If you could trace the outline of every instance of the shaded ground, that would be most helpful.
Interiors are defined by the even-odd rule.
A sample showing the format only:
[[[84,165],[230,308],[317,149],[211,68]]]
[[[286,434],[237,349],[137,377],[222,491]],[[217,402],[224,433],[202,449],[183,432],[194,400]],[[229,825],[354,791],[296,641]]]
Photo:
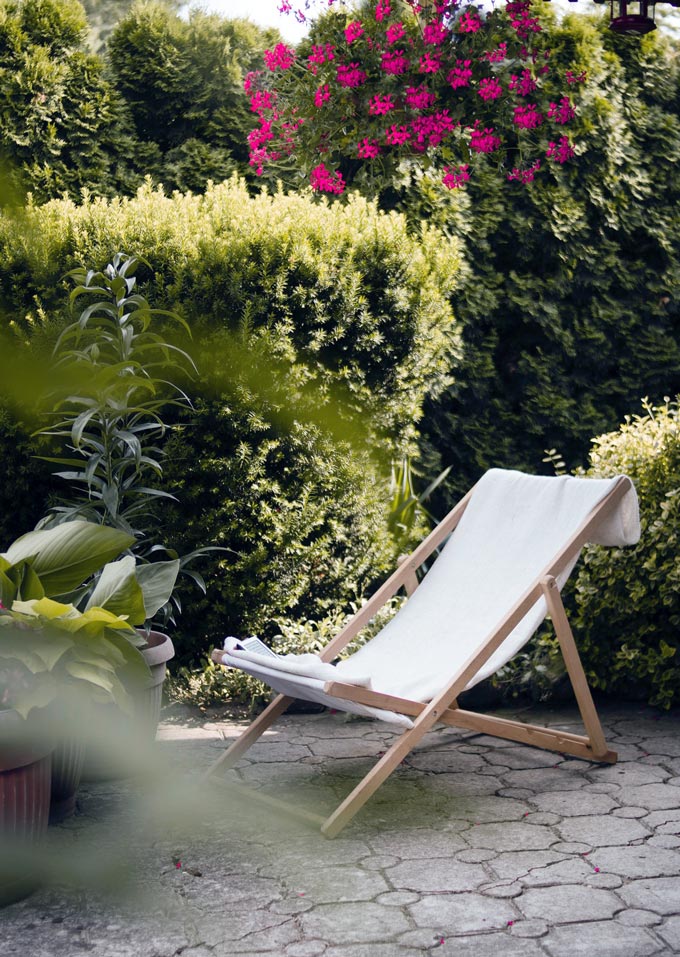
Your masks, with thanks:
[[[609,745],[620,752],[617,766],[601,766],[450,728],[434,731],[334,842],[247,799],[197,784],[199,775],[243,724],[234,719],[206,719],[187,709],[171,710],[160,730],[159,761],[140,779],[83,786],[76,817],[51,831],[50,886],[0,912],[3,955],[129,957],[228,957],[232,955],[308,957],[412,957],[430,952],[459,957],[642,957],[680,954],[680,713],[660,714],[637,705],[606,706],[602,712]],[[231,775],[321,813],[337,804],[394,736],[385,724],[326,714],[284,716]],[[575,709],[518,715],[570,730],[580,730]]]

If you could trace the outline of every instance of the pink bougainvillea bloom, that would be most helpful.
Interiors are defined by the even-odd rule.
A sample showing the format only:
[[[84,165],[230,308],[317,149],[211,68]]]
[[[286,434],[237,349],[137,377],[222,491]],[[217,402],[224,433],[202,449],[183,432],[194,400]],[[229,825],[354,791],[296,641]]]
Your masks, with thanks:
[[[427,51],[420,57],[419,68],[419,72],[424,73],[433,73],[438,71],[441,67],[441,60],[437,57],[433,57]]]
[[[339,171],[330,172],[322,162],[310,172],[310,185],[314,191],[323,192],[337,195],[341,195],[344,191],[345,185],[343,178]]]
[[[530,167],[525,169],[515,168],[507,176],[508,181],[516,181],[523,184],[527,184],[534,181],[536,172],[540,171],[541,165],[540,159],[538,160]]]
[[[529,69],[525,69],[519,77],[513,74],[510,79],[508,86],[510,90],[515,92],[521,96],[528,96],[536,90],[537,85]]]
[[[493,135],[494,132],[492,128],[479,129],[474,127],[471,131],[470,149],[476,152],[483,153],[492,153],[501,147],[501,141],[500,137]]]
[[[366,82],[367,76],[365,72],[361,70],[358,63],[354,62],[347,65],[341,64],[337,66],[337,81],[340,86],[351,88],[355,88],[361,86]]]
[[[373,139],[364,138],[358,145],[357,151],[360,158],[373,158],[379,155],[381,151],[377,140]]]
[[[360,38],[364,33],[364,29],[360,21],[351,21],[344,30],[347,44],[351,44]]]
[[[453,89],[455,89],[469,86],[472,77],[471,60],[457,60],[455,66],[448,75],[447,80]]]
[[[507,58],[507,45],[505,42],[501,42],[498,47],[490,51],[485,52],[480,56],[480,60],[485,60],[491,63],[496,63],[501,62]]]
[[[571,121],[575,117],[576,113],[567,97],[563,97],[559,104],[551,103],[548,112],[548,118],[554,120],[557,124],[564,125]]]
[[[293,64],[295,60],[295,51],[281,43],[276,45],[273,51],[267,50],[264,53],[265,64],[270,71],[274,71],[278,68],[285,70],[289,69]]]
[[[583,71],[577,75],[571,70],[566,70],[565,76],[567,83],[571,85],[577,83],[582,83],[586,82],[587,75],[585,71]]]
[[[374,115],[383,115],[395,109],[395,104],[393,101],[391,93],[384,96],[377,94],[369,101],[369,114]]]
[[[423,40],[425,44],[433,46],[441,46],[450,34],[448,32],[441,22],[437,21],[433,21],[425,26],[423,30]]]
[[[389,25],[386,31],[386,37],[388,44],[392,45],[397,42],[405,36],[405,30],[403,24],[400,22]]]
[[[436,95],[428,90],[422,85],[418,87],[408,87],[405,92],[405,100],[408,106],[414,109],[426,109],[432,106],[436,101]]]
[[[461,188],[465,182],[469,181],[470,177],[468,164],[462,164],[455,171],[446,166],[444,169],[445,175],[442,180],[443,185],[450,189],[454,189]]]
[[[513,123],[520,128],[528,129],[532,129],[536,128],[542,124],[544,117],[535,104],[528,104],[515,107],[513,117]]]
[[[393,125],[386,131],[385,138],[387,143],[391,145],[401,145],[411,139],[411,135],[406,126],[401,126]]]
[[[461,17],[458,23],[458,31],[461,33],[477,33],[481,28],[482,24],[480,18],[475,14],[467,10]]]
[[[376,21],[381,22],[389,16],[391,12],[390,5],[390,0],[378,0],[376,5],[375,16]]]
[[[503,94],[503,88],[500,82],[494,78],[484,78],[479,82],[478,95],[485,101],[492,101],[498,99]]]
[[[330,98],[330,90],[328,84],[325,84],[316,90],[314,98],[314,103],[317,108],[321,108],[325,102],[327,102]]]
[[[382,53],[380,66],[383,71],[389,74],[400,75],[406,72],[410,66],[410,62],[403,49],[397,49],[393,51],[385,51]]]
[[[554,142],[549,142],[546,152],[546,157],[555,161],[561,164],[565,163],[574,157],[575,152],[569,141],[568,137],[563,136],[557,144]]]

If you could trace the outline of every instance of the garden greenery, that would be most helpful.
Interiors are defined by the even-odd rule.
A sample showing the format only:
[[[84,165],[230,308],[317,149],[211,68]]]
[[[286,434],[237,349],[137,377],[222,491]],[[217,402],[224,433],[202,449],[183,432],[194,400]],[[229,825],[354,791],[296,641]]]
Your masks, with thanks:
[[[458,331],[449,303],[460,261],[457,242],[426,226],[414,237],[403,216],[382,214],[364,198],[330,207],[300,196],[249,196],[245,184],[232,180],[196,196],[164,193],[147,186],[132,200],[63,200],[26,208],[19,230],[8,218],[0,226],[0,282],[14,335],[30,349],[72,320],[66,309],[68,283],[62,276],[77,263],[107,264],[117,249],[133,250],[154,266],[138,273],[145,299],[178,312],[192,330],[192,355],[202,375],[191,387],[195,410],[174,415],[175,432],[166,447],[162,488],[180,499],[163,505],[163,530],[179,552],[215,543],[237,553],[218,560],[207,576],[208,596],[194,595],[186,602],[176,646],[188,659],[226,632],[272,634],[274,617],[312,618],[360,597],[393,564],[395,545],[387,527],[390,462],[414,451],[423,398],[445,388],[458,347]]]

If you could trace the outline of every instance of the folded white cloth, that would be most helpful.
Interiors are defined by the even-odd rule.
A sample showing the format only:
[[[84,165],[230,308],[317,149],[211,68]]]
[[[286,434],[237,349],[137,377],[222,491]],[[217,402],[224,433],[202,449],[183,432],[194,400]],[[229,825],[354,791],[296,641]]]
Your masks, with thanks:
[[[372,680],[369,675],[354,674],[350,677],[339,674],[335,666],[321,660],[319,656],[311,653],[279,655],[275,656],[255,653],[238,647],[238,639],[230,636],[225,638],[223,647],[227,653],[223,657],[223,664],[234,666],[234,661],[245,666],[249,663],[268,670],[314,678],[324,682],[339,681],[370,689]]]

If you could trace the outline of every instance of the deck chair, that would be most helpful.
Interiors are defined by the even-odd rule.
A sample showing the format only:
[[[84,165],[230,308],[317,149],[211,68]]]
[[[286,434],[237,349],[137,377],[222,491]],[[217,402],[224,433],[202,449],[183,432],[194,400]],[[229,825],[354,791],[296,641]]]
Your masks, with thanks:
[[[625,475],[609,479],[532,476],[516,471],[491,469],[377,591],[319,655],[268,657],[236,649],[233,642],[211,654],[214,661],[259,677],[280,694],[208,770],[207,776],[234,764],[296,697],[322,703],[331,708],[370,716],[399,725],[404,730],[356,788],[327,819],[310,814],[327,837],[335,837],[434,724],[443,723],[599,762],[616,762],[616,754],[608,749],[561,599],[560,593],[586,542],[620,546],[636,543],[640,534],[637,498],[632,482]],[[457,697],[506,663],[529,639],[548,615],[552,619],[586,732],[585,736],[459,709]],[[377,635],[344,660],[331,664],[383,605],[403,588],[409,600]],[[440,547],[440,552],[424,576],[420,570]]]

